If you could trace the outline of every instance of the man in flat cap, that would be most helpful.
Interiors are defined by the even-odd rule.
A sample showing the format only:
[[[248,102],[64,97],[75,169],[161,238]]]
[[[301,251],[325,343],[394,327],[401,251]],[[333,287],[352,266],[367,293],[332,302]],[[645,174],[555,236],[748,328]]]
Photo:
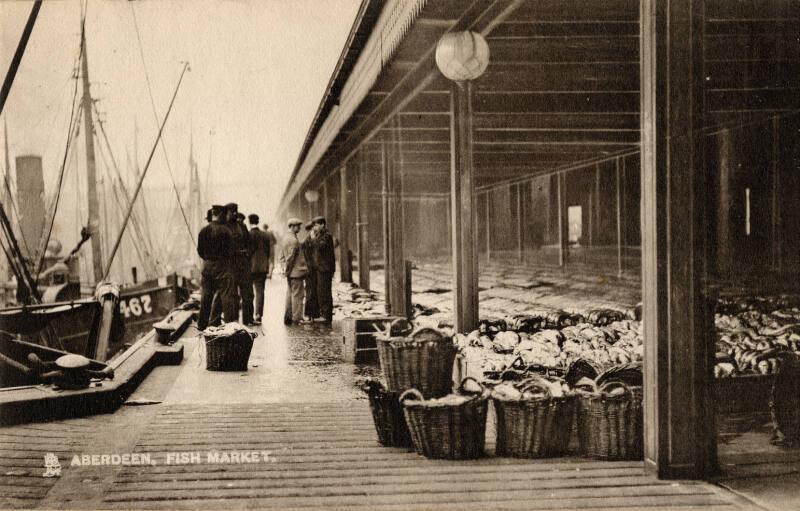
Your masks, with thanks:
[[[335,247],[333,237],[326,227],[326,218],[319,216],[312,220],[314,226],[312,230],[314,234],[312,244],[313,252],[312,265],[315,270],[317,297],[320,309],[320,314],[324,322],[328,324],[332,323],[333,311],[332,283],[335,266]]]
[[[214,205],[211,209],[211,222],[199,231],[197,248],[199,256],[203,259],[203,267],[201,275],[201,284],[202,288],[201,303],[198,321],[198,329],[202,331],[208,326],[214,295],[218,294],[217,298],[226,319],[236,316],[235,285],[232,275],[229,270],[228,263],[231,252],[231,238],[229,229],[222,223],[226,211],[222,206]]]
[[[284,317],[284,323],[288,325],[293,323],[298,324],[303,323],[304,280],[308,273],[308,264],[300,243],[298,236],[303,224],[301,220],[292,217],[287,223],[289,230],[284,240],[281,255],[281,262],[284,267],[284,272],[287,278],[287,285],[286,305]]]
[[[313,252],[314,254],[313,243],[315,234],[314,225],[311,221],[305,225],[306,237],[302,244],[302,248],[309,267],[308,275],[305,280],[305,306],[304,311],[306,316],[311,320],[313,320],[320,317],[320,313],[319,304],[317,299],[316,280],[316,270],[314,266]]]

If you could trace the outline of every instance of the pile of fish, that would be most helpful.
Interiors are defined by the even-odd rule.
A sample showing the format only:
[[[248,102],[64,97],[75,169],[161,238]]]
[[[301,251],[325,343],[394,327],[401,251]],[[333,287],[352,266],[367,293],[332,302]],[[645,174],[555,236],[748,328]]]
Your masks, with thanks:
[[[454,339],[471,374],[502,371],[509,367],[518,359],[526,366],[534,365],[566,371],[572,362],[580,359],[589,361],[601,369],[608,369],[617,365],[640,361],[643,355],[643,348],[640,322],[628,319],[621,319],[626,313],[609,310],[596,310],[584,315],[559,311],[552,311],[546,314],[518,315],[508,319],[481,321],[478,329],[466,334],[461,333],[455,334]],[[592,318],[594,323],[587,322],[587,318]]]
[[[584,315],[560,311],[540,312],[497,320],[482,320],[478,329],[468,333],[458,333],[453,336],[471,376],[504,371],[519,359],[519,363],[564,371],[576,360],[586,360],[603,370],[622,364],[641,361],[643,357],[641,322],[630,318],[634,313],[608,310],[596,310]],[[776,373],[786,358],[800,356],[800,300],[785,296],[775,297],[750,297],[738,300],[721,300],[715,317],[716,337],[716,359],[714,374],[717,379],[752,374],[768,375]]]
[[[800,352],[800,302],[796,297],[784,296],[775,297],[752,297],[737,299],[720,299],[715,318],[716,336],[716,355],[715,376],[719,378],[748,374],[776,374],[786,357],[795,356]]]
[[[349,317],[358,317],[381,316],[386,314],[386,306],[384,301],[380,300],[375,292],[362,289],[354,284],[344,283],[340,283],[334,286],[334,313],[337,319]]]

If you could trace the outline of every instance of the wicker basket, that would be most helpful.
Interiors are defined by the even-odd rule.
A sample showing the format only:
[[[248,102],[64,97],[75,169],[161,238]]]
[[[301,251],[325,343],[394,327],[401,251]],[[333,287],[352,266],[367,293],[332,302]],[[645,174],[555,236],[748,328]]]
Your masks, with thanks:
[[[638,460],[643,457],[643,428],[642,387],[630,387],[621,382],[609,382],[599,388],[598,393],[586,393],[580,399],[578,409],[578,430],[581,454],[599,459]],[[623,388],[624,392],[619,395],[608,395],[613,388]]]
[[[537,399],[512,400],[493,397],[493,402],[497,416],[497,433],[496,452],[498,456],[507,456],[523,458],[540,458],[562,456],[567,453],[573,429],[573,423],[577,402],[576,396],[553,397],[547,385],[534,379],[525,384],[520,390],[524,391],[536,388],[544,391],[545,397]]]
[[[217,371],[247,371],[248,363],[253,344],[255,334],[244,329],[240,329],[230,333],[219,334],[203,332],[206,349],[206,369]]]
[[[387,383],[388,390],[395,392],[402,392],[409,389],[417,389],[426,398],[443,397],[452,391],[452,372],[457,349],[449,338],[432,329],[421,329],[410,337],[390,337],[377,340],[380,364]]]
[[[411,389],[404,392],[400,397],[400,401],[403,405],[406,420],[412,439],[415,451],[429,458],[440,459],[473,459],[483,456],[485,439],[488,394],[484,391],[471,397],[465,402],[458,405],[450,405],[425,400],[419,390]],[[468,377],[463,380],[459,390],[463,392],[464,383],[469,380],[477,382],[474,378]]]
[[[399,401],[399,394],[387,391],[379,381],[367,381],[363,388],[369,398],[370,407],[379,441],[383,446],[413,448],[411,437],[406,424],[402,406]]]

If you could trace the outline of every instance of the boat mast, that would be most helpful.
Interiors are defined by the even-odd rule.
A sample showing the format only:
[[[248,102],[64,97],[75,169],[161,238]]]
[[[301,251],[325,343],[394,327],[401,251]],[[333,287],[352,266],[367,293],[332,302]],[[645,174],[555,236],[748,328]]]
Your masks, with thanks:
[[[190,131],[190,154],[189,158],[190,170],[190,190],[191,198],[190,209],[191,237],[200,231],[202,220],[201,194],[198,165],[194,157],[193,150],[193,133]],[[190,242],[189,247],[189,253],[194,254],[193,260],[197,263],[199,262],[199,256],[197,256],[196,251],[192,250],[192,245]]]
[[[6,204],[7,202],[6,197],[10,198],[13,197],[10,186],[11,171],[10,162],[8,136],[8,129],[7,120],[4,116],[4,153],[5,163],[4,168],[3,181],[0,185],[0,204]],[[0,282],[4,282],[11,279],[12,273],[10,260],[3,264],[0,276]]]
[[[0,203],[6,203],[7,197],[9,201],[13,196],[10,185],[11,179],[11,171],[9,150],[8,131],[7,119],[4,116],[4,162],[5,164],[4,169],[3,182],[0,191]]]
[[[86,144],[87,194],[88,204],[88,226],[91,236],[92,262],[94,281],[95,285],[103,279],[103,268],[102,264],[103,258],[100,234],[99,203],[97,191],[96,164],[94,142],[94,131],[92,123],[92,102],[88,70],[88,59],[85,32],[85,26],[81,32],[81,41],[83,57],[81,61],[82,65],[83,95],[82,101],[84,122],[84,136]]]

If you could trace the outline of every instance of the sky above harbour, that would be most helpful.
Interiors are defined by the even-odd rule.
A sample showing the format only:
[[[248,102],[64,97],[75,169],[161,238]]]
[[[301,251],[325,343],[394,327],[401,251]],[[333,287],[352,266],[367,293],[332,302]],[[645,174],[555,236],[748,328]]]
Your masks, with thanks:
[[[183,188],[188,180],[190,137],[209,202],[238,202],[245,213],[257,212],[270,221],[358,9],[359,0],[89,0],[85,7],[90,85],[121,172],[131,181],[134,158],[143,166],[156,138],[158,122],[164,115],[185,61],[190,63],[165,129],[164,144],[175,181]],[[82,2],[78,0],[45,1],[2,117],[8,125],[11,160],[22,154],[42,155],[46,192],[52,193],[64,153],[75,83],[74,76],[79,49]],[[76,222],[85,222],[85,163],[83,134],[72,151],[65,175],[64,200],[54,233],[68,246],[77,238]],[[175,200],[165,156],[159,146],[146,179],[151,220],[171,218]],[[2,1],[0,5],[0,69],[6,72],[33,2]],[[169,244],[170,231],[176,226],[156,225],[157,236]],[[98,154],[99,175],[104,176],[103,157]],[[147,78],[156,110],[154,115]],[[105,208],[119,207],[110,200]]]

